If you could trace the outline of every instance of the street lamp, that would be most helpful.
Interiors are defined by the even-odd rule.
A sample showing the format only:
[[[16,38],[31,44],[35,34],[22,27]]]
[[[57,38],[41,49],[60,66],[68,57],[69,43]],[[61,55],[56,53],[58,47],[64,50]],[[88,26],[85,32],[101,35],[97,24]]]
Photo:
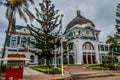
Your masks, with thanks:
[[[61,37],[60,35],[61,39],[60,41],[61,43],[61,67],[62,71],[61,74],[64,75],[63,70],[63,47],[62,40],[63,36],[62,29],[62,17],[65,15],[61,14],[61,21],[60,22],[61,26],[60,24],[61,30]]]
[[[60,74],[64,75],[63,70],[63,46],[62,42],[63,34],[61,34],[61,65],[62,73]]]

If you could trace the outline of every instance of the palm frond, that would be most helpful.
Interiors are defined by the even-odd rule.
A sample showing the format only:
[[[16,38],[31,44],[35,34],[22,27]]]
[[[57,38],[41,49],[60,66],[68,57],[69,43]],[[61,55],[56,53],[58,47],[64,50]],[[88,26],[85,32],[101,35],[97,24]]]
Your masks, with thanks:
[[[27,22],[27,19],[25,15],[21,9],[21,7],[17,7],[18,13],[21,19],[22,17],[24,21]]]
[[[27,14],[30,20],[32,21],[35,17],[31,12],[32,11],[30,11],[26,8],[24,7],[23,11]]]

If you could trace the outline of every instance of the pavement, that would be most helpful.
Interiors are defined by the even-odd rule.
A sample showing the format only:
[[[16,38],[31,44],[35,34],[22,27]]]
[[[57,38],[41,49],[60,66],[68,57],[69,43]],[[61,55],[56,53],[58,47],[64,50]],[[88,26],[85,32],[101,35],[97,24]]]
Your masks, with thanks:
[[[62,79],[69,78],[71,75],[67,72],[65,70],[64,75],[58,74],[45,74],[32,69],[28,67],[25,67],[24,70],[24,80],[53,80]]]
[[[108,71],[94,70],[87,69],[83,66],[69,66],[66,68],[64,68],[64,75],[58,74],[45,74],[32,69],[28,67],[25,67],[24,70],[24,80],[69,80],[66,78],[71,78],[71,76],[72,76],[74,80],[120,80],[120,73],[112,72],[114,71],[110,72]],[[76,75],[78,76],[75,76]]]
[[[94,70],[89,70],[85,68],[82,66],[66,66],[68,67],[64,68],[64,75],[58,74],[45,74],[32,69],[28,67],[25,67],[24,70],[24,80],[55,80],[66,79],[71,78],[71,74],[72,76],[77,75],[92,74],[95,74],[101,72],[99,71],[94,71],[96,70],[92,71]]]
[[[24,74],[22,75],[26,76],[30,76],[33,75],[31,76],[38,75],[43,75],[43,73],[39,72],[28,67],[24,67]]]
[[[64,70],[68,71],[70,74],[74,75],[81,74],[93,74],[101,72],[102,71],[96,70],[86,69],[84,65],[82,66],[68,66],[67,69]]]

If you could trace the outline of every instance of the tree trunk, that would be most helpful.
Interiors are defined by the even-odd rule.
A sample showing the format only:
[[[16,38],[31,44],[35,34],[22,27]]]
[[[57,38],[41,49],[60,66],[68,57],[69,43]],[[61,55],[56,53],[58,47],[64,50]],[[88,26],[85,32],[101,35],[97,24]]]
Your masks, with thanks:
[[[2,52],[2,58],[4,58],[6,51],[6,47],[8,35],[9,34],[10,24],[8,24],[8,28],[6,32],[6,35],[4,45]],[[2,69],[3,61],[1,61],[1,66],[0,67],[2,68],[0,68],[2,72]]]
[[[14,8],[13,6],[11,13],[10,18],[8,18],[8,28],[7,28],[5,40],[4,45],[2,52],[2,58],[4,58],[6,53],[6,48],[7,40],[10,29],[11,26],[12,28],[11,24],[13,23],[12,17],[13,17]],[[0,69],[2,70],[3,61],[1,61],[1,64]]]
[[[47,70],[48,75],[49,74],[50,68],[49,59],[47,60],[46,58]]]
[[[113,51],[113,46],[112,48],[112,66],[114,64],[114,60]]]

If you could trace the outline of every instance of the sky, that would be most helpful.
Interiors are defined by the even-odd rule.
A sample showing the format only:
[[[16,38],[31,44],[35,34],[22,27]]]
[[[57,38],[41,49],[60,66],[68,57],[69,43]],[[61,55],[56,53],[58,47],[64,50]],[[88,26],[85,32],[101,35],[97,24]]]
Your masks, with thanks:
[[[72,22],[72,19],[76,17],[76,11],[79,10],[81,11],[81,15],[90,20],[95,24],[95,28],[99,30],[101,30],[101,32],[99,36],[99,38],[101,42],[105,42],[107,38],[107,36],[112,35],[112,37],[115,33],[116,32],[115,27],[116,23],[115,22],[116,17],[117,19],[116,14],[116,7],[119,2],[120,4],[120,1],[118,0],[52,0],[52,3],[56,4],[55,5],[55,9],[59,9],[59,14],[63,14],[64,15],[63,20],[63,30],[64,32],[67,25],[71,20]],[[3,46],[4,44],[5,35],[5,31],[7,28],[8,24],[7,20],[5,16],[6,8],[4,6],[0,6],[0,46]],[[35,13],[34,8],[34,7],[38,7],[38,2],[40,2],[43,0],[35,0],[35,5],[31,5],[29,9],[34,13]],[[17,14],[16,19],[17,25],[26,25],[26,24],[23,20],[18,17],[18,16]]]

